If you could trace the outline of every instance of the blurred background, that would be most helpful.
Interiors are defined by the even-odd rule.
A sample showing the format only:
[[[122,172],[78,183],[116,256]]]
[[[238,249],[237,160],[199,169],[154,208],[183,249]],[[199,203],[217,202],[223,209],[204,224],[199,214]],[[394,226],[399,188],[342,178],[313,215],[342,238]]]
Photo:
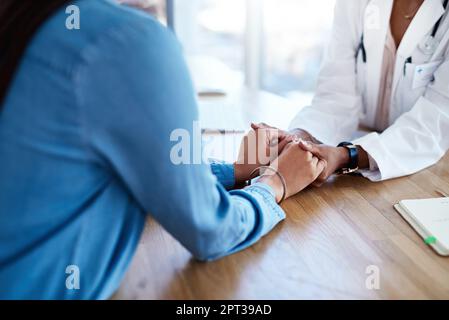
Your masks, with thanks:
[[[335,0],[162,0],[149,0],[152,12],[163,22],[167,23],[167,17],[183,46],[196,84],[199,91],[208,89],[227,90],[245,84],[252,89],[263,90],[283,96],[303,105],[309,104],[313,94],[325,45],[329,36],[332,20]]]

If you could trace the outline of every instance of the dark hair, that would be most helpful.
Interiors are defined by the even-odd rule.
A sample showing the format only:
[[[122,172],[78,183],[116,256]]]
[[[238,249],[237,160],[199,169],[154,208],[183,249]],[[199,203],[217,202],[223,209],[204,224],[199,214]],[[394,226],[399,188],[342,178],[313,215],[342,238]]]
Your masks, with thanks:
[[[17,68],[26,49],[33,36],[38,29],[52,14],[70,0],[0,0],[0,112],[6,95]]]

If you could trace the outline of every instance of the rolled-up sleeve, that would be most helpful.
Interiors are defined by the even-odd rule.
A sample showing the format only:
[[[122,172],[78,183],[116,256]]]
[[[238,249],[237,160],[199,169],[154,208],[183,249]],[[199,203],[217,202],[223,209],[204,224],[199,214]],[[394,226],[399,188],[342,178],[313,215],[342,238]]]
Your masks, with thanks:
[[[219,162],[215,160],[210,164],[212,172],[217,178],[220,183],[228,190],[232,189],[235,185],[235,173],[234,166],[235,165]]]

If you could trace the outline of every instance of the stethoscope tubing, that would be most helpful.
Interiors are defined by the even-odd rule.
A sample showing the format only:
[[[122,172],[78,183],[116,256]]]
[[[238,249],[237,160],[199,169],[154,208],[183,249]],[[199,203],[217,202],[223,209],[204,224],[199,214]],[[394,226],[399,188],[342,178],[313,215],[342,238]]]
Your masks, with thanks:
[[[364,35],[362,32],[361,40],[356,52],[355,58],[357,59],[361,51],[362,55],[362,59],[363,63],[367,63],[367,54],[366,49],[364,43]],[[435,38],[439,30],[441,22],[442,21],[445,14],[444,13],[436,23],[429,38],[426,42],[433,41]],[[449,4],[449,0],[445,0],[443,4],[443,6],[446,13],[448,5]]]

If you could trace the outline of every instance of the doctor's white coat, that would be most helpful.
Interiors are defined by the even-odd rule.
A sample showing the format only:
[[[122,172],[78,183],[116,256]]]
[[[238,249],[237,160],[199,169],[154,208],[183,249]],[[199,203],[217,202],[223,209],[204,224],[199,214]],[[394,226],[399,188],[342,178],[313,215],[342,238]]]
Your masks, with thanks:
[[[372,133],[352,141],[364,148],[369,154],[374,164],[370,170],[362,171],[363,175],[373,181],[379,181],[412,174],[436,163],[443,157],[449,148],[449,18],[443,7],[443,0],[425,0],[409,27],[398,49],[393,84],[390,114],[390,127],[382,133]],[[312,105],[303,109],[292,122],[290,128],[302,128],[324,143],[332,145],[353,139],[360,125],[373,127],[377,108],[384,49],[393,4],[393,0],[337,0],[332,37],[319,77],[316,93]],[[439,43],[435,53],[429,54],[419,49],[431,33],[438,19],[444,16],[436,37]],[[365,64],[361,54],[355,57],[363,33],[367,59]],[[419,77],[419,70],[432,70],[433,75],[423,79]],[[410,56],[413,63],[406,63]]]

